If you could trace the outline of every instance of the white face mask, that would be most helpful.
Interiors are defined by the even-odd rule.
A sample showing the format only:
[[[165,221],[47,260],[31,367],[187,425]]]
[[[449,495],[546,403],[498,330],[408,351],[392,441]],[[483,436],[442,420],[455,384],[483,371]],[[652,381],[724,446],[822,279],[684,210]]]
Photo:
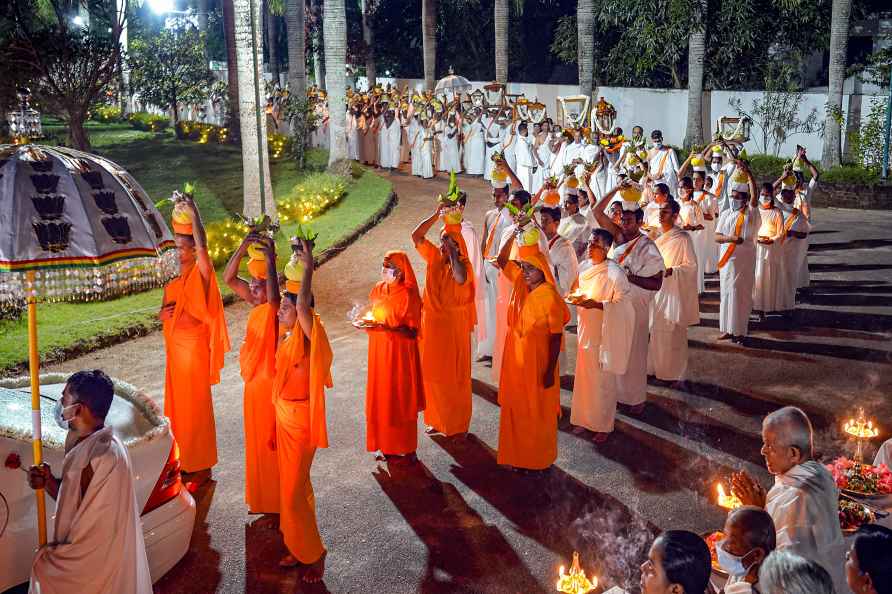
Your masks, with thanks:
[[[663,145],[662,141],[654,141],[653,144],[654,148],[659,150],[660,149],[664,146]]]
[[[720,171],[721,167],[721,164],[716,162],[712,162],[710,166],[712,171],[716,173]]]
[[[61,399],[55,402],[53,412],[55,421],[62,430],[69,431],[70,429],[70,419],[64,419],[64,411],[78,404],[73,404],[63,408]]]
[[[382,279],[385,283],[390,284],[396,282],[397,278],[395,270],[391,268],[387,267],[382,267],[381,276],[382,274]]]
[[[731,201],[731,208],[736,211],[742,209],[746,203],[746,201],[742,199],[736,199],[732,198]]]
[[[765,205],[771,204],[773,202],[773,198],[772,196],[760,195],[760,202]]]
[[[745,576],[750,569],[744,565],[743,560],[749,553],[742,556],[735,556],[727,552],[724,548],[725,539],[716,542],[715,547],[718,559],[719,565],[731,576],[739,578]]]

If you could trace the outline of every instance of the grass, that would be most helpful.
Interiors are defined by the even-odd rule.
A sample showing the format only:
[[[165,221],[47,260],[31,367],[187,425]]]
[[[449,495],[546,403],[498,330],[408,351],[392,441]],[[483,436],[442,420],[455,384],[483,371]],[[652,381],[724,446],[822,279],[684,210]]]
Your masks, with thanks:
[[[241,209],[242,184],[241,151],[236,147],[176,141],[171,131],[161,135],[133,130],[125,124],[99,124],[91,122],[88,126],[94,151],[127,168],[156,202],[187,181],[196,183],[196,200],[206,222],[228,218]],[[86,351],[121,333],[135,336],[156,327],[156,315],[161,299],[161,288],[112,300],[97,302],[39,304],[38,309],[38,343],[42,358],[75,347]],[[347,197],[311,222],[314,231],[319,233],[316,251],[321,252],[344,238],[370,218],[387,202],[391,189],[391,183],[366,170],[361,177],[349,183]],[[0,370],[7,370],[27,360],[27,323],[24,315],[20,320],[0,320]],[[297,169],[291,161],[283,160],[270,164],[275,196],[285,196],[312,171]],[[297,225],[285,225],[277,243],[281,269],[290,254],[287,237],[294,233]],[[307,160],[309,166],[324,166],[326,159],[325,151],[311,150]],[[224,295],[229,291],[220,281]],[[223,267],[218,265],[218,279]]]

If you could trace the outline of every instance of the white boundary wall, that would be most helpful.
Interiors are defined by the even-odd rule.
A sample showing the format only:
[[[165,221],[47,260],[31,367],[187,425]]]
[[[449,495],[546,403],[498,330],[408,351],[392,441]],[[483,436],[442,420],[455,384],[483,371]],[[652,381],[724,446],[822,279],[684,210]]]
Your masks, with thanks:
[[[602,96],[616,107],[618,115],[618,124],[629,135],[633,125],[642,125],[647,137],[654,128],[661,129],[667,142],[680,147],[683,143],[687,120],[687,89],[654,89],[611,87],[597,87],[595,96]],[[764,95],[760,91],[706,91],[704,95],[704,130],[714,131],[719,117],[737,115],[729,104],[729,99],[736,97],[741,98],[743,110],[752,111],[752,101]],[[536,99],[546,105],[550,116],[556,113],[557,97],[578,94],[578,87],[574,85],[563,85],[508,83],[506,91],[510,94],[523,93],[526,97]],[[807,135],[798,133],[789,138],[780,150],[780,156],[787,157],[792,155],[797,144],[804,146],[813,160],[820,160],[823,140],[818,133]],[[800,107],[799,116],[804,120],[813,109],[817,110],[819,122],[823,122],[826,93],[803,93],[805,98]],[[423,90],[423,79],[400,79],[377,77],[379,84],[391,84],[401,88],[407,85],[412,90]],[[754,123],[751,134],[752,140],[745,145],[750,154],[763,153],[760,131]],[[358,89],[367,89],[366,77],[359,77],[356,85]],[[843,97],[843,108],[846,113],[849,103],[849,95]],[[471,81],[473,88],[477,89],[488,83]],[[773,145],[769,142],[768,152]]]

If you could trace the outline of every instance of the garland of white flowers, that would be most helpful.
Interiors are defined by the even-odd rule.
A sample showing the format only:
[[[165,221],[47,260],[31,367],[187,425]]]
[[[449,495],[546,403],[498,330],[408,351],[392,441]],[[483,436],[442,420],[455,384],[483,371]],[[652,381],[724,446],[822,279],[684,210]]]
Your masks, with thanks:
[[[137,437],[123,440],[124,445],[130,448],[146,443],[167,434],[169,430],[169,421],[163,414],[157,403],[149,395],[126,382],[113,378],[115,395],[126,400],[134,406],[154,428]],[[22,441],[28,441],[32,439],[32,433],[30,425],[17,427],[4,424],[0,427],[0,436]],[[20,377],[0,379],[0,387],[10,389],[18,389],[30,387],[30,376],[20,376]],[[55,372],[40,374],[41,385],[61,384],[66,382],[72,373],[63,373]],[[46,445],[61,447],[52,440],[45,440]]]

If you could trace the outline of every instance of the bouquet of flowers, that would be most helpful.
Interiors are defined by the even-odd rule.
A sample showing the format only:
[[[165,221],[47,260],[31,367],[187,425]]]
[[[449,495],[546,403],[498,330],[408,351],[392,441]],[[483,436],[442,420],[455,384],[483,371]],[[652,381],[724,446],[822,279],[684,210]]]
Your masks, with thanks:
[[[827,466],[839,488],[858,493],[871,495],[876,494],[892,494],[892,473],[885,464],[875,466],[859,463],[844,457],[840,457]]]

